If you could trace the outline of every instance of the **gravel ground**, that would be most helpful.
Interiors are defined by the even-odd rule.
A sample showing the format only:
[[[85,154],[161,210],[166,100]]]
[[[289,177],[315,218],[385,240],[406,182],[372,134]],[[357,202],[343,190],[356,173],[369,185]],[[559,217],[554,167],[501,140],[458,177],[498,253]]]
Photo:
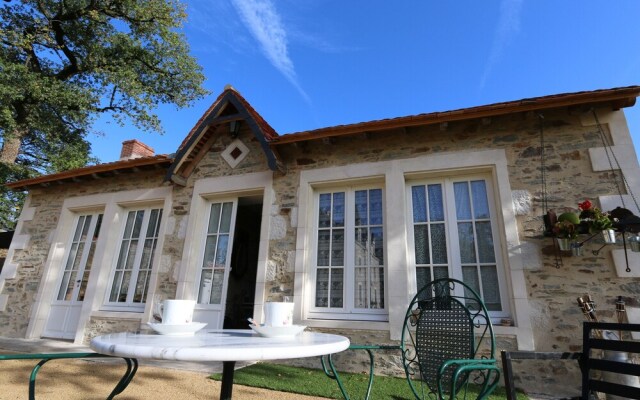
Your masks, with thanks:
[[[36,383],[36,399],[59,400],[75,400],[106,399],[125,369],[123,360],[78,360],[51,360],[40,369]],[[180,399],[206,400],[219,399],[220,383],[209,379],[207,373],[163,368],[146,365],[141,365],[135,377],[125,391],[115,398],[119,400],[139,400],[148,399],[159,400]],[[0,363],[0,396],[1,400],[28,399],[28,382],[31,371],[37,360],[5,360]],[[239,400],[271,400],[318,399],[318,398],[235,385],[233,391],[233,398]]]

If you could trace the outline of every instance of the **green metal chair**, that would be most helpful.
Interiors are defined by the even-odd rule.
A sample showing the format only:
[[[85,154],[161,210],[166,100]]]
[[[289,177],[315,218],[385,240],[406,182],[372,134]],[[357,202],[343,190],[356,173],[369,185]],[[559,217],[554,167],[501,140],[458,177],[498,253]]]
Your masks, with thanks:
[[[400,345],[394,346],[364,345],[351,345],[350,350],[367,350],[370,360],[370,375],[365,399],[369,398],[373,383],[374,371],[374,350],[400,350],[403,365],[410,388],[417,399],[484,399],[496,388],[500,378],[500,373],[495,356],[495,341],[493,327],[485,305],[475,291],[460,280],[446,278],[433,281],[424,286],[412,299],[405,314]],[[345,400],[349,398],[330,355],[322,358],[323,369],[329,377],[336,380]]]
[[[28,400],[35,400],[35,391],[37,374],[42,366],[46,363],[52,360],[66,359],[91,358],[122,358],[126,363],[126,370],[123,375],[107,398],[107,400],[110,400],[125,390],[137,372],[138,366],[138,362],[136,358],[118,357],[91,352],[84,352],[82,353],[39,353],[17,354],[0,354],[0,361],[7,360],[41,360],[33,368],[29,378],[29,385]]]

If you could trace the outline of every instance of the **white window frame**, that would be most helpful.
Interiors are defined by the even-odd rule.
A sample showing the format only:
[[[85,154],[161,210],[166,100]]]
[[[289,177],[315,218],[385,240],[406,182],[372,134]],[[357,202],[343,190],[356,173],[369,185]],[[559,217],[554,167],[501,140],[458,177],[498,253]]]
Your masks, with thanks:
[[[415,272],[409,270],[406,215],[406,180],[422,179],[429,176],[481,172],[490,174],[493,179],[497,211],[498,230],[494,233],[503,243],[501,258],[504,263],[507,297],[511,307],[513,326],[493,326],[496,333],[516,337],[518,350],[534,350],[532,319],[534,314],[528,298],[528,288],[524,273],[525,263],[521,249],[529,245],[520,242],[513,199],[506,152],[503,148],[486,150],[449,152],[396,160],[351,164],[300,171],[298,195],[297,234],[295,261],[295,281],[294,302],[295,318],[300,318],[300,323],[312,327],[342,329],[364,329],[388,331],[391,340],[399,340],[401,333],[400,327],[415,284]],[[385,186],[386,247],[387,269],[386,279],[387,291],[388,322],[335,320],[310,318],[309,310],[313,286],[310,278],[312,255],[310,251],[313,235],[313,190],[321,185],[354,182],[383,181]]]
[[[104,303],[101,310],[109,311],[144,312],[153,295],[155,282],[153,278],[155,274],[155,266],[162,254],[162,241],[164,221],[166,217],[166,213],[162,204],[147,204],[143,206],[138,206],[124,207],[121,213],[123,217],[120,225],[118,240],[113,258],[108,281],[105,292]],[[133,270],[130,278],[129,289],[126,302],[116,302],[110,301],[110,297],[113,284],[119,256],[128,217],[131,212],[135,212],[145,210],[142,226],[145,232],[140,234],[139,244],[135,256]],[[140,263],[142,258],[148,225],[151,213],[155,209],[159,209],[161,214],[159,223],[154,253],[150,261],[150,268],[147,288],[145,298],[142,302],[134,303],[132,299],[135,293],[135,285],[140,269]]]
[[[237,176],[216,177],[199,179],[195,182],[190,205],[190,211],[186,229],[182,260],[178,277],[176,298],[191,299],[196,299],[198,292],[199,277],[198,272],[201,265],[204,248],[202,233],[207,231],[204,225],[209,223],[201,216],[207,213],[207,209],[213,201],[224,199],[258,195],[263,197],[263,211],[257,264],[254,313],[252,317],[258,321],[262,320],[264,300],[267,294],[266,288],[269,239],[269,231],[272,217],[269,205],[274,204],[275,193],[272,186],[273,171],[260,172],[244,174],[240,180]],[[196,310],[201,309],[200,305],[196,305]],[[212,307],[208,305],[201,305],[207,307]]]
[[[387,308],[387,281],[386,242],[385,189],[383,183],[373,184],[340,185],[318,188],[314,189],[314,199],[313,238],[310,252],[312,264],[310,282],[312,291],[309,313],[309,318],[342,319],[366,321],[386,321],[388,313]],[[384,271],[383,291],[384,295],[383,300],[385,306],[381,308],[356,308],[354,303],[355,263],[354,259],[355,253],[355,224],[354,220],[355,206],[355,192],[362,190],[374,190],[379,188],[382,192],[382,220],[384,259],[382,267]],[[344,228],[345,242],[343,274],[343,307],[316,307],[315,302],[315,296],[317,272],[318,219],[319,201],[321,194],[328,193],[332,194],[341,192],[345,193],[345,212],[344,217],[345,221]]]
[[[228,280],[231,263],[232,250],[234,241],[235,225],[238,203],[237,198],[209,198],[206,203],[207,211],[203,230],[200,235],[201,238],[198,268],[196,276],[194,291],[196,295],[197,308],[205,308],[223,310],[226,303],[226,297],[228,286]],[[204,258],[206,249],[206,245],[208,234],[208,227],[211,216],[211,206],[217,203],[222,205],[223,207],[225,203],[230,203],[232,208],[230,218],[230,225],[228,235],[228,240],[225,258],[225,263],[223,270],[222,284],[220,301],[218,303],[204,302],[200,301],[201,294],[200,292]],[[216,233],[219,238],[220,234],[218,230]],[[215,266],[212,271],[216,270]]]
[[[445,234],[447,242],[447,257],[448,277],[463,281],[457,225],[457,219],[454,195],[454,182],[470,182],[476,180],[483,180],[486,184],[487,199],[490,215],[490,221],[499,289],[501,304],[501,311],[488,311],[492,321],[498,322],[503,318],[511,316],[507,291],[507,285],[502,254],[502,241],[497,234],[498,230],[497,213],[499,208],[496,202],[494,183],[490,174],[463,174],[457,175],[438,175],[421,179],[407,179],[406,184],[407,211],[406,216],[409,270],[416,276],[417,267],[415,258],[414,213],[412,198],[412,187],[433,184],[441,184],[443,191],[443,202],[445,217]],[[416,293],[418,289],[415,277],[412,292]],[[482,285],[481,278],[478,284]],[[481,297],[483,293],[478,293]]]

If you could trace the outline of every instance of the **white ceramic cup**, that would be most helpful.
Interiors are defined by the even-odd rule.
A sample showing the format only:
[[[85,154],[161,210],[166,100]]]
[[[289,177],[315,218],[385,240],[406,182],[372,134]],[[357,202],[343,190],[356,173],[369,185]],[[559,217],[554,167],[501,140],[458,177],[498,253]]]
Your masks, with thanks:
[[[276,327],[280,326],[291,326],[293,322],[293,313],[294,303],[286,302],[266,302],[264,306],[265,322],[265,326],[272,326]]]
[[[192,321],[194,309],[196,303],[195,300],[165,300],[162,304],[162,323],[171,325],[176,324],[190,324]]]

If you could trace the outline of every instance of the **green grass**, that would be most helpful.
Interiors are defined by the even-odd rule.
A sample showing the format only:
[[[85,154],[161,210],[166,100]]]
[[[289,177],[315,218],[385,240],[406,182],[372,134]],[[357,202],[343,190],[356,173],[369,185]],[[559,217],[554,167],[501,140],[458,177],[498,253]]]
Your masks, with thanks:
[[[248,386],[293,393],[337,399],[343,398],[335,381],[329,378],[320,370],[264,363],[258,363],[236,371],[234,377],[234,383]],[[375,376],[371,399],[389,399],[396,400],[415,399],[408,386],[406,379],[386,376]],[[366,374],[344,373],[339,374],[349,394],[352,399],[364,399],[368,377]],[[489,399],[494,400],[504,400],[507,396],[502,388],[497,388]],[[221,380],[221,374],[215,374],[210,377],[215,380]],[[519,393],[518,400],[528,400],[526,396]]]

